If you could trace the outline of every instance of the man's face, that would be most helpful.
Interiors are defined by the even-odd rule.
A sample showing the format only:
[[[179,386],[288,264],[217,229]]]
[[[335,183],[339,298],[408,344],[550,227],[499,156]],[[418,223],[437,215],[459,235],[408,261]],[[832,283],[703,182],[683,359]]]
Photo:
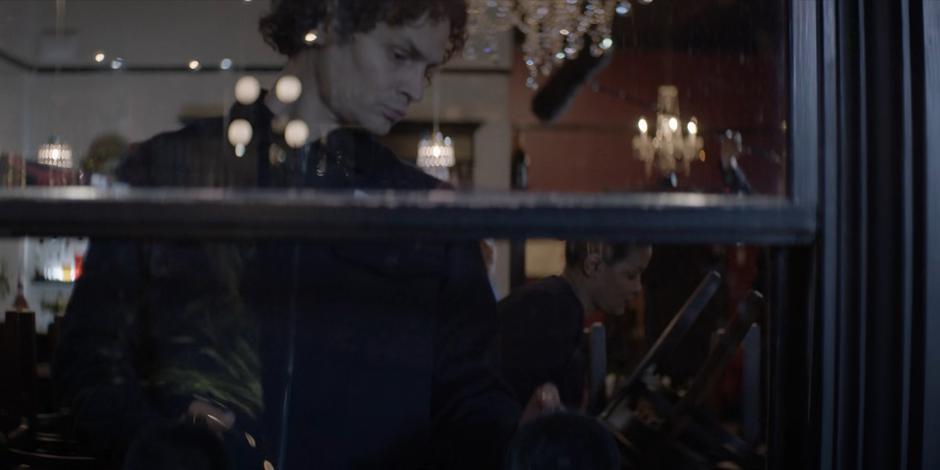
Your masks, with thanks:
[[[400,27],[393,27],[381,22],[371,32],[355,34],[347,40],[328,45],[323,48],[324,58],[315,66],[321,99],[333,113],[340,124],[360,127],[375,135],[386,135],[391,127],[404,117],[410,105],[423,97],[429,71],[443,62],[451,28],[448,21],[434,22],[424,20]]]
[[[642,290],[641,277],[649,262],[652,255],[651,247],[641,247],[630,250],[626,257],[611,264],[601,262],[592,281],[595,305],[605,314],[614,315],[622,315],[629,303],[633,302]]]

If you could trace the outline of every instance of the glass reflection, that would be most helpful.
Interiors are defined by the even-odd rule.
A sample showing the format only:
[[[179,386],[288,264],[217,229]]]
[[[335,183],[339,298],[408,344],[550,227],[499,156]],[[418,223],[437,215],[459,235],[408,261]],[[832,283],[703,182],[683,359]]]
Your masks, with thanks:
[[[68,455],[100,464],[121,454],[130,459],[166,454],[165,459],[205,457],[215,452],[256,462],[277,462],[279,451],[342,462],[332,438],[327,456],[309,445],[284,449],[276,441],[325,432],[354,434],[350,448],[359,456],[379,429],[401,438],[418,430],[370,420],[381,409],[389,420],[427,407],[441,414],[434,390],[451,373],[487,370],[503,384],[473,399],[477,419],[499,402],[514,419],[531,406],[533,394],[565,408],[523,416],[524,425],[502,437],[510,457],[597,459],[612,445],[615,458],[629,468],[703,468],[694,462],[733,463],[743,468],[763,468],[768,316],[766,248],[747,246],[678,246],[592,241],[528,240],[522,266],[504,240],[477,243],[383,240],[367,243],[336,240],[311,243],[268,241],[234,244],[157,241],[94,241],[62,239],[7,239],[0,241],[0,300],[4,305],[2,373],[13,380],[0,399],[0,423],[6,431],[25,423],[10,444],[13,449],[37,450],[36,432],[65,436],[62,446],[40,450],[47,458]],[[434,462],[451,469],[433,441],[418,440],[398,450],[413,452],[408,461]],[[607,422],[604,432],[583,442],[554,433],[559,423],[593,434],[588,415]],[[372,462],[399,462],[403,455],[373,449]],[[488,368],[462,369],[470,358],[487,350],[500,355],[478,356]],[[453,431],[473,439],[483,423],[473,421]],[[510,286],[514,270],[521,270],[523,281]],[[533,439],[551,443],[548,448],[530,446]],[[468,376],[452,385],[471,388]],[[474,440],[473,451],[484,452],[484,444]],[[415,392],[430,385],[431,395]],[[322,427],[309,428],[313,416]]]
[[[526,60],[508,32],[514,23],[512,6],[471,2],[469,53],[459,53],[434,85],[441,95],[441,129],[455,140],[456,163],[450,183],[460,188],[509,189],[504,169],[513,167],[513,154],[524,151],[529,162],[527,185],[530,191],[619,192],[674,191],[786,195],[787,137],[786,2],[706,1],[677,0],[666,2],[595,0],[575,2],[596,12],[605,7],[602,23],[610,22],[610,34],[597,39],[601,57],[577,54],[582,45],[565,42],[594,35],[568,26],[559,29],[563,58],[537,91],[525,87],[535,60]],[[177,0],[130,2],[38,2],[11,0],[4,2],[1,73],[8,112],[0,133],[0,152],[32,162],[51,135],[71,145],[76,167],[86,158],[93,139],[115,134],[132,143],[202,118],[226,116],[233,103],[253,104],[267,87],[276,95],[285,58],[265,46],[253,23],[270,9],[268,2],[239,3],[208,0],[197,5]],[[647,122],[650,135],[660,129],[701,139],[701,150],[672,152],[682,160],[647,173],[648,151],[631,146],[639,119],[656,111],[658,90],[672,86],[681,100],[682,112],[668,113],[664,124]],[[389,114],[393,122],[382,142],[405,161],[416,162],[418,144],[432,127],[433,107],[427,97],[417,97],[414,107],[384,102],[373,103],[378,114]],[[312,47],[329,40],[319,28],[303,25],[291,34],[297,47]],[[732,162],[722,141],[727,132],[740,136],[741,145]],[[282,79],[285,103],[301,99],[297,83]],[[337,85],[360,80],[347,72],[333,79]],[[320,137],[324,130],[307,118],[311,136]],[[172,40],[155,40],[168,29],[176,31]],[[243,71],[239,76],[218,73],[235,69]],[[112,24],[135,25],[130,28],[104,28]],[[86,185],[93,177],[87,173],[80,181]],[[695,115],[694,133],[688,122]],[[224,144],[224,131],[216,136]]]
[[[761,249],[749,247],[657,247],[596,242],[563,246],[560,272],[522,273],[529,285],[508,285],[517,253],[507,253],[506,243],[427,240],[217,243],[194,240],[117,240],[78,240],[17,240],[4,247],[3,305],[14,305],[3,321],[4,373],[16,387],[3,396],[2,431],[20,430],[10,447],[97,465],[170,468],[210,466],[225,460],[247,468],[375,466],[497,468],[509,456],[532,455],[531,443],[544,437],[573,459],[600,457],[550,433],[559,426],[585,426],[585,448],[613,449],[610,460],[645,468],[693,468],[692,461],[760,467],[763,412],[745,397],[762,396],[760,367],[767,361],[760,332],[748,338],[759,308],[751,290],[762,291]],[[56,2],[6,1],[0,47],[13,59],[0,63],[3,103],[12,103],[10,126],[0,126],[3,185],[128,184],[141,187],[220,187],[363,192],[465,188],[595,192],[668,191],[786,194],[786,91],[784,2],[698,1],[585,2],[619,9],[620,19],[598,13],[604,33],[587,42],[565,44],[542,62],[524,59],[508,33],[502,42],[486,40],[481,60],[459,59],[466,26],[473,23],[462,1],[322,2],[226,2],[76,2],[71,16]],[[447,183],[410,166],[428,127],[450,136],[454,163]],[[697,167],[680,176],[674,170],[647,175],[628,144],[633,137],[667,140],[665,153]],[[683,341],[672,339],[670,324],[704,283],[712,292]],[[69,28],[99,36],[70,53]],[[39,448],[39,433],[67,434],[58,449]],[[555,72],[537,92],[531,89],[533,67]],[[615,433],[595,432],[586,416],[601,416]],[[49,36],[41,26],[33,17],[56,21],[58,35]],[[242,72],[222,74],[190,56],[204,59]],[[71,144],[67,166],[63,143],[43,144],[51,134]],[[426,78],[451,59],[450,68],[431,85]],[[444,103],[433,107],[425,97],[429,84]],[[57,253],[32,256],[30,249],[46,243]],[[741,342],[749,345],[740,361],[729,352]],[[704,205],[707,197],[689,193],[688,205]],[[524,251],[525,263],[551,257]],[[669,91],[665,105],[656,106],[660,89]],[[561,36],[591,37],[573,27]]]

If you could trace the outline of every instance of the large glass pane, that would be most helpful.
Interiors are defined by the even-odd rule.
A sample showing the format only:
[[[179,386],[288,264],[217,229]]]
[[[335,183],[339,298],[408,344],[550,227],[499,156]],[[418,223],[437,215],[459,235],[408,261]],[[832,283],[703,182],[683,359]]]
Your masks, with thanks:
[[[7,0],[0,3],[0,210],[11,226],[0,231],[0,306],[4,311],[0,344],[0,465],[153,468],[300,468],[313,467],[498,468],[507,457],[577,462],[573,467],[602,469],[606,456],[631,468],[762,467],[771,441],[769,367],[789,358],[770,347],[772,325],[801,315],[773,309],[792,279],[811,279],[806,272],[767,281],[787,271],[768,262],[775,245],[808,242],[814,236],[815,208],[788,206],[787,3],[734,0],[425,1],[227,0]],[[503,236],[578,234],[577,240],[607,236],[653,241],[652,245],[531,241],[485,240],[489,216]],[[624,196],[620,193],[677,192],[755,194],[748,199],[693,195]],[[58,186],[95,186],[112,190],[31,191]],[[489,194],[509,189],[589,195]],[[126,186],[161,189],[148,193],[122,190]]]
[[[769,247],[746,245],[675,245],[534,239],[527,241],[524,264],[504,257],[507,241],[394,240],[293,242],[260,240],[232,243],[161,240],[2,239],[1,301],[7,311],[0,324],[4,386],[0,404],[0,426],[10,437],[4,463],[41,466],[69,460],[88,469],[125,459],[129,466],[147,458],[168,465],[225,458],[258,463],[378,464],[454,468],[471,461],[478,468],[499,468],[502,451],[518,461],[578,462],[579,468],[599,468],[608,457],[630,468],[711,468],[716,465],[763,468],[767,455],[769,409],[772,371],[783,359],[774,356],[775,330],[801,313],[777,310],[781,272]]]
[[[136,184],[234,186],[277,185],[269,173],[313,172],[319,162],[307,164],[303,144],[318,140],[337,122],[374,133],[399,159],[418,164],[419,145],[426,136],[426,165],[447,167],[427,170],[461,188],[593,192],[680,191],[787,195],[788,141],[787,1],[585,0],[558,5],[536,1],[470,1],[469,40],[423,91],[423,75],[448,52],[446,33],[415,51],[436,57],[403,57],[403,68],[393,70],[395,35],[380,37],[369,63],[314,59],[312,51],[330,49],[346,26],[357,31],[372,25],[350,23],[327,35],[316,23],[320,10],[284,10],[299,19],[270,23],[268,40],[281,43],[281,54],[265,43],[257,25],[278,1],[217,1],[7,0],[0,11],[0,75],[4,112],[0,135],[4,185],[103,184],[115,176],[123,155],[154,150],[136,145],[160,133],[187,127],[211,147],[185,146],[171,151],[179,160],[160,158],[165,169],[137,176]],[[324,65],[305,68],[300,60],[286,68],[288,54]],[[405,22],[418,13],[380,9],[377,15],[396,14]],[[281,100],[274,98],[278,78],[287,74],[300,80],[283,79]],[[173,145],[185,136],[164,136],[158,145]],[[434,147],[434,129],[442,131],[441,147]],[[281,5],[319,5],[327,3],[284,1]],[[339,56],[352,57],[348,47]]]

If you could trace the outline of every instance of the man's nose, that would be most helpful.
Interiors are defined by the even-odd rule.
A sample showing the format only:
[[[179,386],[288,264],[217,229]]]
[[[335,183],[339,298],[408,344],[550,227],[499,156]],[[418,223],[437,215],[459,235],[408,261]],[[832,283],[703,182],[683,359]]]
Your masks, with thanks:
[[[407,99],[409,104],[420,101],[423,97],[426,86],[426,78],[424,70],[415,66],[415,70],[411,70],[403,79],[401,86],[401,92]]]

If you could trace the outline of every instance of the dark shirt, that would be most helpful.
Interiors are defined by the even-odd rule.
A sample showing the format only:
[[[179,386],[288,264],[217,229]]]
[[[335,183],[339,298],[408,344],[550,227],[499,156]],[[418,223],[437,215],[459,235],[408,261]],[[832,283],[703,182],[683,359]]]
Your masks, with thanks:
[[[97,241],[92,242],[84,272],[69,307],[55,368],[64,399],[76,411],[77,427],[87,441],[114,452],[126,448],[139,430],[155,420],[176,419],[195,395],[209,398],[237,412],[236,431],[226,434],[227,447],[239,468],[260,468],[261,458],[292,468],[412,468],[429,465],[450,468],[491,468],[499,465],[503,449],[515,428],[519,410],[497,376],[493,344],[497,330],[495,306],[477,242],[351,241],[226,243]],[[121,169],[122,179],[138,186],[286,187],[343,190],[400,189],[436,189],[440,183],[399,159],[363,132],[341,130],[300,150],[289,150],[271,129],[271,113],[260,102],[252,106],[234,106],[230,118],[247,118],[255,131],[245,155],[239,159],[225,141],[223,119],[198,121],[179,131],[158,136],[136,147]]]
[[[584,314],[583,307],[568,281],[558,276],[551,276],[515,290],[497,305],[500,324],[501,370],[503,378],[514,391],[518,402],[524,406],[538,386],[548,382],[554,383],[558,388],[563,402],[570,408],[579,409],[583,398],[587,357],[583,334]]]

